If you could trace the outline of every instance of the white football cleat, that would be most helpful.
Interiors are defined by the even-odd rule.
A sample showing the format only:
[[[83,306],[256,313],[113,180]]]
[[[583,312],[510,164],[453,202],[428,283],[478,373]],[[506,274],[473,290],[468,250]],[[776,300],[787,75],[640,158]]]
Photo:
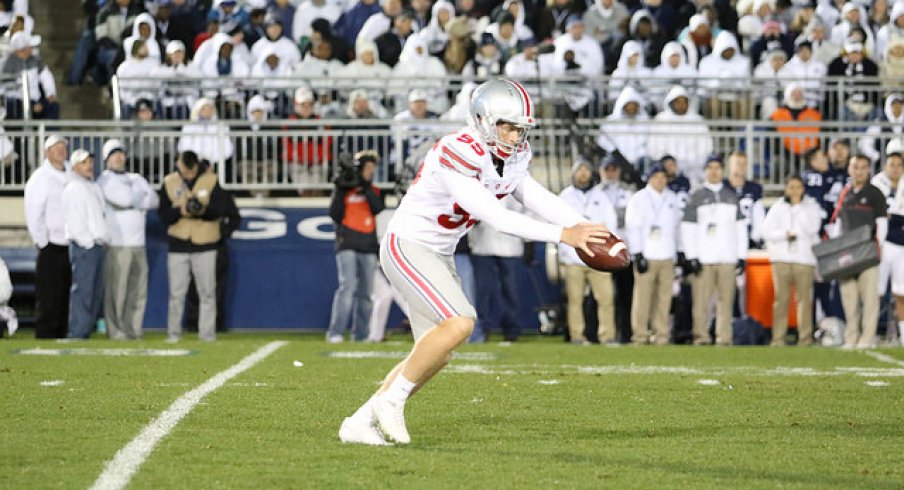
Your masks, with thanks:
[[[339,431],[339,437],[342,443],[347,443],[373,445],[378,446],[391,444],[385,440],[379,430],[371,424],[356,419],[352,417],[349,417],[344,419]]]
[[[402,444],[408,444],[410,441],[410,436],[407,430],[404,417],[404,402],[400,403],[396,403],[378,395],[373,402],[373,411],[379,427],[383,433],[396,442]]]

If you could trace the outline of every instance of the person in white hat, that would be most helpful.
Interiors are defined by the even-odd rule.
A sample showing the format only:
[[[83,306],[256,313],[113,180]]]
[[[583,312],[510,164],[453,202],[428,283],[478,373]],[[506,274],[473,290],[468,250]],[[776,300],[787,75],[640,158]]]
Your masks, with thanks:
[[[124,144],[116,138],[105,141],[102,150],[102,157],[106,167],[96,182],[102,191],[105,203],[107,224],[110,234],[110,240],[104,267],[104,315],[108,336],[115,340],[133,340],[142,338],[142,325],[147,299],[148,266],[147,262],[145,228],[147,210],[158,208],[159,197],[143,176],[126,171],[127,154]]]
[[[407,159],[410,153],[415,152],[424,142],[431,141],[442,134],[443,128],[429,122],[439,118],[438,114],[428,109],[428,102],[429,98],[426,91],[418,88],[410,91],[407,98],[408,102],[408,109],[400,112],[394,116],[394,120],[408,122],[402,128],[402,134],[407,135],[403,142],[403,159]],[[391,148],[395,149],[394,143]]]
[[[24,206],[28,231],[38,251],[35,282],[36,292],[35,338],[66,338],[68,319],[69,290],[71,282],[71,272],[65,228],[66,214],[62,199],[63,188],[66,181],[67,142],[61,136],[54,134],[46,139],[44,145],[44,160],[27,181],[24,194]]]
[[[33,53],[33,49],[40,44],[40,37],[25,31],[21,31],[14,34],[10,40],[10,48],[12,53],[4,62],[2,71],[4,75],[20,78],[24,72],[28,75],[29,100],[32,119],[59,119],[60,108],[57,99],[57,92],[53,74],[38,56]],[[23,115],[23,94],[20,86],[16,84],[12,91],[7,93],[6,100],[7,115],[9,119],[21,119]]]
[[[72,266],[72,282],[69,305],[68,339],[85,339],[89,338],[100,316],[103,297],[103,266],[105,254],[105,246],[109,243],[110,237],[106,221],[104,199],[101,189],[94,181],[94,159],[92,154],[82,148],[73,152],[70,159],[71,170],[63,190],[62,200],[66,215],[65,236],[69,243],[69,255]]]

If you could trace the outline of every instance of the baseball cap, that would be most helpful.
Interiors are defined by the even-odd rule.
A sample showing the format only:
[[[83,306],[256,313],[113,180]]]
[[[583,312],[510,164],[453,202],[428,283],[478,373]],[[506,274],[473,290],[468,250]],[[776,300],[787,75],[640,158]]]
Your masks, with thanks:
[[[718,154],[711,154],[706,158],[704,167],[705,166],[709,166],[707,165],[711,162],[715,162],[719,163],[720,166],[724,166],[722,157]]]
[[[572,14],[574,15],[569,16],[566,23],[566,29],[570,29],[573,26],[579,24],[583,25],[585,23],[584,22],[581,16],[577,14]]]
[[[125,152],[124,144],[118,139],[110,139],[103,144],[102,150],[102,154],[104,163],[114,152],[119,151]]]
[[[900,137],[895,139],[891,139],[886,146],[886,155],[889,155],[897,153],[900,154],[904,153],[904,141]]]
[[[46,150],[59,143],[67,144],[66,140],[62,137],[56,134],[52,134],[45,139],[44,145],[44,149]]]
[[[178,40],[172,40],[167,43],[165,50],[165,54],[169,55],[179,51],[186,52],[185,46],[183,42]]]
[[[861,53],[865,50],[862,42],[849,41],[844,43],[844,50],[846,53],[859,52]]]
[[[20,31],[12,35],[9,43],[10,49],[14,51],[31,47],[39,46],[41,42],[41,36],[33,35],[25,31]]]
[[[653,164],[650,168],[647,175],[647,179],[651,178],[654,174],[659,172],[667,174],[667,172],[665,168],[662,164]]]
[[[314,102],[315,98],[313,91],[307,87],[303,86],[296,89],[294,95],[294,103],[310,102]]]
[[[73,151],[69,158],[70,164],[74,165],[82,162],[93,155],[85,149],[78,149]]]
[[[427,101],[428,97],[427,93],[421,89],[414,89],[409,92],[408,98],[408,102],[411,103],[417,101]]]

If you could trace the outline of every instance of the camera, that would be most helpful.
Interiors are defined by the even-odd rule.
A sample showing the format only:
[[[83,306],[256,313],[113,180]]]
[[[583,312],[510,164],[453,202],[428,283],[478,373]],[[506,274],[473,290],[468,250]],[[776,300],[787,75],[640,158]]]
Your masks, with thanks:
[[[191,196],[186,200],[185,207],[186,211],[190,214],[194,216],[199,216],[203,214],[205,210],[204,204],[195,196]]]
[[[339,157],[339,169],[336,177],[334,180],[334,184],[341,189],[351,189],[360,186],[362,183],[359,167],[356,161],[352,160],[347,154]]]

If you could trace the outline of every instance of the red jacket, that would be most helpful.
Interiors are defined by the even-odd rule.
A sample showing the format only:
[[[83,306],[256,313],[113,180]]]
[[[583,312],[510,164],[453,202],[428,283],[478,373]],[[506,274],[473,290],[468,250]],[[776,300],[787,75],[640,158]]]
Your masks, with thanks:
[[[282,144],[286,161],[291,164],[302,164],[310,167],[316,165],[328,164],[331,160],[332,137],[311,136],[298,134],[293,134],[282,138]],[[300,120],[299,116],[293,113],[289,117],[290,120]],[[302,128],[286,128],[290,133],[294,130],[302,130]],[[310,119],[320,119],[320,116],[315,116]]]

